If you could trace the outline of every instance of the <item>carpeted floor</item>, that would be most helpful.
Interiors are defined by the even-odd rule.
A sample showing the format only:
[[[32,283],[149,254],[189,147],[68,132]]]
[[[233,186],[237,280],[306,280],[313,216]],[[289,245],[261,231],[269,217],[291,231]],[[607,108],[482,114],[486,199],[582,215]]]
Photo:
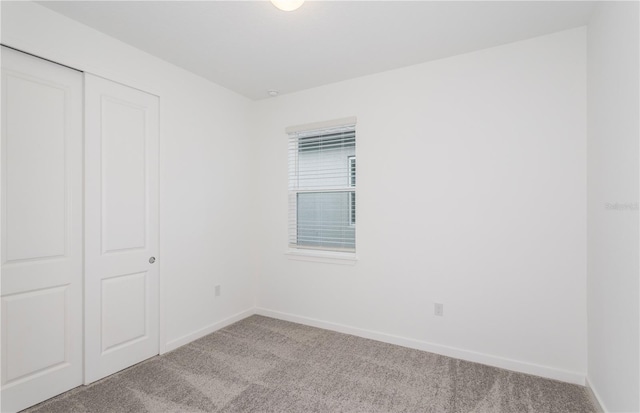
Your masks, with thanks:
[[[379,412],[513,412],[596,412],[583,387],[527,375],[356,337],[260,316],[253,316],[162,356],[153,358],[88,386],[75,389],[29,409],[28,413],[117,412],[350,412],[374,413]]]

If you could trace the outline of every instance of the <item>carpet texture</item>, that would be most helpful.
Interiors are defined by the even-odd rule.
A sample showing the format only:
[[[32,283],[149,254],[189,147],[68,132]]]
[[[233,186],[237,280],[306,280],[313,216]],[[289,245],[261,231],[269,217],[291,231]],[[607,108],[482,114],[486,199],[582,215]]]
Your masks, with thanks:
[[[385,412],[475,412],[541,413],[546,412],[595,412],[584,387],[522,374],[425,352],[260,316],[252,316],[164,355],[153,358],[88,386],[75,389],[26,410],[30,413],[119,412],[354,412],[368,413]]]

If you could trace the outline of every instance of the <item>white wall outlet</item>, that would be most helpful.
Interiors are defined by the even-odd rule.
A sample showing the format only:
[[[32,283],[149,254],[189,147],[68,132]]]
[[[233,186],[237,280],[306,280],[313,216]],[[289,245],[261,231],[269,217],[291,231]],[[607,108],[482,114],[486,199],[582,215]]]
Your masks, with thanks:
[[[437,316],[443,316],[443,304],[441,303],[435,303],[434,308],[434,315]]]
[[[214,293],[216,297],[221,295],[221,286],[219,285],[215,285],[214,290],[215,293]]]

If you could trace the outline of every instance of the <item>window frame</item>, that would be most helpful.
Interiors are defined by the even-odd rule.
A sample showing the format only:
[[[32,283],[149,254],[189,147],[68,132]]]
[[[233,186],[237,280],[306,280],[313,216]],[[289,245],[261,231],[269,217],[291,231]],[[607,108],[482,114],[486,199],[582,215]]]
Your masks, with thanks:
[[[337,125],[332,125],[333,121],[317,123],[309,126],[321,125],[321,128],[300,126],[287,128],[286,131],[289,136],[289,173],[288,206],[289,210],[288,227],[288,248],[286,253],[290,259],[309,261],[329,262],[337,264],[353,264],[357,259],[355,254],[356,250],[354,212],[354,198],[356,171],[351,169],[355,165],[356,137],[355,118],[346,118],[347,122]],[[349,216],[344,224],[353,229],[353,247],[349,247],[297,244],[299,234],[298,217],[299,213],[298,200],[299,194],[310,192],[349,192],[345,213]],[[340,131],[353,133],[353,155],[347,156],[346,187],[329,186],[311,190],[300,187],[300,160],[299,155],[300,141],[306,137],[329,135]]]

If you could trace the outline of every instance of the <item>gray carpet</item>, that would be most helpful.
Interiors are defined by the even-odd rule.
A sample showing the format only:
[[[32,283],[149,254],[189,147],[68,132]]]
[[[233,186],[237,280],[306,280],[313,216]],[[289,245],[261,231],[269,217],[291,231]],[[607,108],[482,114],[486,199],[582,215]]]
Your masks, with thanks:
[[[162,356],[153,358],[88,386],[75,389],[29,409],[28,413],[43,412],[69,413],[76,412],[300,412],[475,412],[596,412],[583,387],[513,372],[406,348],[260,316],[253,316]]]

